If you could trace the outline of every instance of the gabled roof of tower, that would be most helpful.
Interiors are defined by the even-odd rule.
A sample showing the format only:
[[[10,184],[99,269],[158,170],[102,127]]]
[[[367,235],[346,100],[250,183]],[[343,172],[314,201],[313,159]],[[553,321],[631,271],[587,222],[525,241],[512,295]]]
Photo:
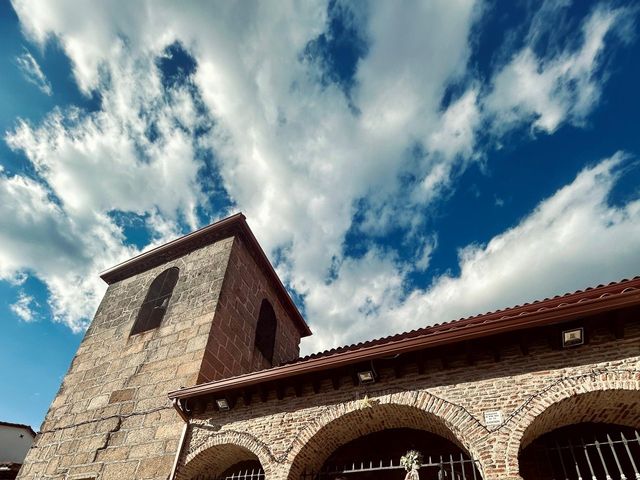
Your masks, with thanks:
[[[640,305],[640,275],[630,280],[623,280],[541,300],[483,314],[433,325],[408,332],[333,349],[310,355],[280,366],[198,385],[171,392],[169,396],[174,402],[204,395],[219,395],[225,392],[246,388],[260,384],[278,382],[290,377],[295,377],[391,356],[470,341],[475,339],[563,323],[589,316]]]
[[[311,335],[309,327],[296,306],[246,222],[246,218],[241,212],[233,215],[141,254],[117,265],[101,273],[100,277],[109,285],[172,260],[217,241],[234,236],[240,236],[247,246],[251,254],[271,282],[277,293],[282,304],[296,324],[303,337]]]

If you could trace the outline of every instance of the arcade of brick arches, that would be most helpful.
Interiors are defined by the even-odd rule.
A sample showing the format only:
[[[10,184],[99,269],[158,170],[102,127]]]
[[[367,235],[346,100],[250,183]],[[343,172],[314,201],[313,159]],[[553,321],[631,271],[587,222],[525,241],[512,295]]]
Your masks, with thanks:
[[[17,478],[96,480],[122,479],[185,480],[250,479],[288,480],[335,479],[457,479],[514,480],[575,479],[640,479],[640,278],[625,280],[468,318],[433,325],[446,319],[424,319],[425,328],[299,358],[300,338],[312,334],[240,213],[132,259],[101,274],[109,287]]]

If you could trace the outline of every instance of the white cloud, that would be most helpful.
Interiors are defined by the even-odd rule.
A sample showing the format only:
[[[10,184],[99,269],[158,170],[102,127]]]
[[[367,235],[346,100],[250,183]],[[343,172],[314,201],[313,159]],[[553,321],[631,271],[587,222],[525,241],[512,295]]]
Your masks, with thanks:
[[[135,253],[135,249],[122,247],[123,236],[104,215],[96,215],[92,224],[80,224],[70,217],[50,198],[50,194],[42,184],[30,178],[18,175],[10,176],[2,174],[0,180],[0,279],[12,281],[18,272],[29,272],[46,283],[50,293],[49,302],[55,319],[65,323],[75,331],[80,331],[91,317],[105,289],[104,285],[97,276],[97,272]]]
[[[314,284],[305,297],[305,303],[308,317],[316,319],[313,336],[305,340],[303,345],[308,352],[356,341],[374,338],[380,336],[396,325],[390,324],[385,325],[389,307],[400,303],[403,292],[403,286],[408,267],[398,261],[395,254],[374,248],[368,251],[361,259],[345,258],[339,267],[334,281]]]
[[[23,292],[20,292],[17,301],[13,304],[10,305],[11,311],[23,321],[26,322],[31,322],[35,320],[35,314],[31,305],[35,303],[34,297],[30,296]]]
[[[434,251],[437,247],[437,237],[434,235],[423,241],[422,245],[416,260],[414,264],[415,269],[419,271],[424,271],[428,270],[431,260],[432,255]]]
[[[438,152],[448,158],[454,158],[457,154],[468,158],[472,157],[474,151],[476,131],[481,118],[477,102],[478,93],[476,89],[471,89],[446,109],[442,115],[438,128],[431,133],[427,145],[432,152]]]
[[[56,108],[38,127],[19,120],[17,127],[6,135],[7,144],[16,151],[22,151],[32,164],[38,177],[4,176],[0,178],[3,215],[3,246],[0,250],[0,277],[9,280],[30,271],[47,285],[50,293],[50,304],[55,319],[66,323],[75,331],[81,330],[92,316],[104,291],[104,286],[96,273],[135,253],[136,249],[123,247],[124,235],[110,215],[111,211],[147,216],[156,243],[177,236],[176,225],[179,219],[196,229],[195,208],[204,201],[197,175],[203,164],[197,157],[194,130],[202,125],[203,118],[197,113],[196,100],[186,86],[163,90],[153,57],[132,59],[121,43],[118,49],[112,46],[113,60],[103,68],[105,85],[102,91],[102,110],[88,114],[73,108],[63,111]]]
[[[6,137],[12,149],[25,153],[38,177],[8,176],[0,177],[0,196],[4,192],[7,210],[30,204],[38,216],[30,223],[19,218],[6,220],[8,245],[0,254],[0,272],[6,280],[28,270],[47,283],[56,318],[81,329],[104,287],[95,279],[98,268],[132,253],[110,213],[129,212],[144,216],[156,243],[175,234],[178,220],[197,226],[197,208],[208,208],[206,169],[196,150],[210,147],[226,194],[245,214],[267,252],[283,252],[279,273],[303,298],[317,338],[305,348],[326,346],[425,324],[448,313],[431,292],[443,292],[442,301],[454,299],[445,285],[465,285],[472,265],[484,265],[482,258],[497,258],[489,247],[468,247],[461,259],[462,279],[443,277],[429,289],[407,291],[409,272],[428,268],[434,242],[427,239],[411,264],[402,261],[398,252],[368,245],[365,254],[355,259],[345,255],[344,242],[357,214],[364,219],[361,233],[375,237],[400,226],[415,237],[423,224],[423,212],[455,185],[456,175],[484,155],[476,140],[480,129],[490,120],[503,122],[500,132],[523,123],[551,132],[563,121],[582,122],[596,103],[603,79],[601,63],[607,33],[616,26],[620,11],[596,10],[583,27],[584,41],[577,51],[564,47],[541,59],[526,47],[496,73],[490,94],[468,67],[475,21],[482,13],[483,3],[469,0],[416,3],[373,2],[350,19],[367,42],[367,54],[358,61],[349,98],[340,85],[319,82],[327,62],[302,55],[307,44],[328,30],[326,2],[182,3],[156,1],[151,9],[136,1],[93,2],[14,0],[24,32],[41,45],[54,36],[72,61],[76,82],[86,94],[97,90],[103,99],[100,111],[88,114],[74,109],[57,110],[37,126],[22,121]],[[177,41],[195,58],[198,67],[187,85],[164,88],[156,62]],[[463,85],[462,94],[443,107],[443,98],[452,82]],[[41,248],[51,231],[55,233],[51,247]],[[419,231],[423,238],[435,239],[437,232]],[[207,135],[197,135],[204,125],[213,126]],[[208,211],[214,218],[226,212]],[[408,186],[401,178],[414,178]]]
[[[401,309],[396,312],[396,318],[415,325],[419,322],[433,323],[517,304],[601,283],[617,280],[637,274],[638,256],[640,245],[640,201],[636,199],[620,206],[608,205],[608,197],[620,173],[620,167],[624,162],[624,154],[619,154],[581,172],[574,181],[540,203],[532,213],[516,226],[493,238],[485,245],[470,245],[460,252],[460,273],[459,277],[443,276],[428,290],[414,292]]]
[[[410,267],[370,252],[362,261],[347,263],[334,288],[316,290],[306,304],[331,327],[322,329],[319,338],[310,337],[304,348],[309,352],[331,345],[348,343],[408,330],[514,305],[590,286],[631,277],[637,274],[640,246],[640,200],[634,199],[620,206],[608,205],[609,194],[629,163],[624,154],[618,154],[584,170],[570,183],[542,202],[518,224],[491,239],[486,245],[469,245],[459,252],[460,275],[441,275],[427,288],[414,290],[405,296],[406,273]],[[364,317],[361,312],[364,308],[368,313]],[[353,318],[364,319],[354,323]]]
[[[602,68],[607,35],[612,33],[621,33],[625,26],[623,18],[630,13],[625,9],[614,10],[596,8],[582,26],[582,42],[580,48],[574,51],[568,49],[562,50],[549,58],[540,57],[534,52],[532,44],[528,44],[509,61],[493,78],[493,89],[484,102],[484,106],[489,114],[494,116],[494,128],[500,133],[518,124],[532,122],[532,129],[552,133],[564,122],[580,125],[598,103],[603,79],[606,75]],[[532,43],[537,37],[533,33],[529,36]]]
[[[31,83],[37,86],[40,91],[49,96],[52,96],[52,88],[50,83],[42,71],[39,65],[30,52],[26,50],[21,55],[16,58],[16,62],[26,80]]]

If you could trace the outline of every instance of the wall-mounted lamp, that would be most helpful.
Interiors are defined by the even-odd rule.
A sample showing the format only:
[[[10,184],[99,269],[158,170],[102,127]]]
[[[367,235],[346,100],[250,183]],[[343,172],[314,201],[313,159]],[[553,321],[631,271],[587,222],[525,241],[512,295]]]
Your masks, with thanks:
[[[562,332],[562,343],[563,347],[570,347],[584,344],[584,329],[581,327],[576,329],[566,330]]]
[[[357,373],[360,385],[361,384],[367,384],[374,383],[375,381],[375,376],[373,371],[369,370],[364,370],[366,371],[360,371]]]
[[[231,408],[229,403],[227,399],[225,398],[221,398],[215,400],[217,406],[220,411],[227,411]]]

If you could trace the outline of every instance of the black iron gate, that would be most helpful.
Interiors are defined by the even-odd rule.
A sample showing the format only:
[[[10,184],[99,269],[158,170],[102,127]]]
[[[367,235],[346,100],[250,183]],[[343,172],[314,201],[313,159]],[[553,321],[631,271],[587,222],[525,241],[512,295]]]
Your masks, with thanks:
[[[201,480],[265,480],[265,476],[263,468],[259,461],[255,460],[250,460],[248,461],[243,461],[236,464],[226,470],[219,477],[207,476],[203,476]],[[192,480],[200,480],[199,476]]]
[[[640,480],[640,434],[635,430],[622,427],[604,430],[599,428],[592,432],[581,432],[583,435],[550,435],[543,437],[542,441],[535,442],[524,450],[520,457],[520,471],[525,480],[624,480]]]
[[[401,480],[404,478],[404,467],[397,461],[369,460],[371,461],[361,461],[339,466],[334,465],[326,467],[318,472],[306,472],[301,476],[301,480],[336,480],[344,478],[349,480],[364,479],[370,479],[393,478]],[[425,457],[419,471],[421,480],[480,480],[477,461],[473,460],[462,454],[456,455],[447,455],[429,456]]]
[[[214,480],[265,480],[265,476],[264,471],[260,468],[256,469],[249,469],[236,471],[224,476],[225,477],[219,477]]]

